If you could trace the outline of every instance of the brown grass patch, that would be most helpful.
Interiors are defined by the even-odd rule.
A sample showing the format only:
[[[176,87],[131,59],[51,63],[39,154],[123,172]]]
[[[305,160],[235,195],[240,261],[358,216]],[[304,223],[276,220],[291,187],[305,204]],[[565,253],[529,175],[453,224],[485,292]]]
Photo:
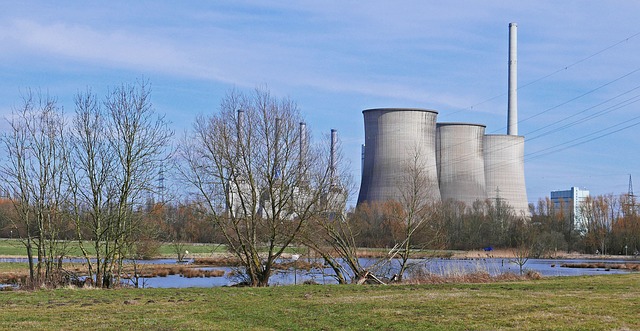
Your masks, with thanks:
[[[222,270],[205,270],[194,268],[185,268],[180,271],[180,273],[183,277],[188,278],[194,278],[215,277],[221,277],[225,275],[225,272]]]
[[[580,268],[603,269],[608,270],[612,269],[627,270],[636,271],[640,271],[640,264],[636,263],[611,263],[599,262],[597,263],[567,263],[561,264],[561,267],[572,268]]]
[[[240,266],[242,265],[241,261],[237,258],[233,256],[225,255],[219,255],[221,256],[207,257],[199,257],[194,259],[193,264],[197,265],[216,266],[218,267],[223,266],[233,267],[234,266]]]
[[[24,272],[14,272],[4,273],[0,275],[0,283],[7,284],[12,284],[17,285],[22,284],[26,284],[29,276],[28,270]]]
[[[180,275],[187,278],[204,277],[222,277],[226,273],[222,270],[203,270],[193,266],[175,265],[156,265],[154,266],[145,266],[144,268],[140,268],[137,273],[139,277],[151,278],[154,277],[166,277],[169,275]],[[132,277],[132,272],[130,272],[127,276],[122,278]]]
[[[409,278],[401,282],[404,284],[438,284],[461,283],[483,283],[504,282],[530,280],[537,280],[542,278],[538,272],[532,271],[528,271],[522,276],[511,273],[504,273],[496,276],[492,276],[486,272],[479,271],[465,274],[459,274],[442,276],[427,272],[421,272],[415,273]]]

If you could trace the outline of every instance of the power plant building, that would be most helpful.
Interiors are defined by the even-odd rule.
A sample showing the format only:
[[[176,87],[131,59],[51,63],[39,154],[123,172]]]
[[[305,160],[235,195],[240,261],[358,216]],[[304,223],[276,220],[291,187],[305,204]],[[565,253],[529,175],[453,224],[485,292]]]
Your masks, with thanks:
[[[440,192],[438,188],[438,183],[435,154],[436,111],[424,109],[387,108],[364,110],[365,136],[364,157],[361,186],[358,199],[358,204],[365,201],[378,202],[392,200],[401,201],[401,177],[406,175],[406,169],[417,155],[427,176],[427,181],[434,200],[440,200]]]
[[[524,137],[513,135],[485,135],[485,125],[464,123],[436,123],[437,111],[421,109],[384,108],[364,110],[363,114],[365,121],[365,140],[362,179],[358,200],[358,204],[365,202],[383,202],[391,200],[401,201],[401,180],[406,171],[406,165],[415,155],[419,155],[429,177],[429,182],[434,183],[432,201],[451,200],[464,202],[469,206],[477,200],[498,199],[512,207],[517,216],[529,215],[524,173]]]
[[[586,200],[589,195],[589,191],[572,186],[570,190],[552,191],[550,194],[550,198],[553,203],[556,213],[563,213],[571,222],[572,227],[581,231],[586,231],[586,222],[582,214],[582,209]]]
[[[461,201],[470,206],[477,200],[482,200],[486,199],[484,158],[483,147],[484,125],[461,123],[436,123],[436,159],[438,172],[439,185],[442,201],[451,200]]]
[[[400,201],[399,179],[403,176],[404,166],[417,151],[424,159],[425,173],[429,174],[429,181],[437,185],[437,190],[434,189],[433,201],[460,200],[469,206],[477,200],[497,199],[509,205],[517,216],[529,215],[524,172],[524,137],[518,135],[517,120],[517,65],[516,24],[512,22],[509,26],[509,86],[507,118],[507,134],[485,134],[485,126],[480,124],[458,123],[436,123],[437,112],[432,110],[395,108],[369,109],[363,111],[365,130],[365,144],[363,149],[362,180],[357,204],[365,202],[382,202],[390,200]]]
[[[485,173],[487,194],[488,198],[497,200],[498,199],[512,207],[517,216],[529,215],[528,202],[526,192],[524,169],[524,137],[512,135],[485,135],[483,140],[484,144]]]

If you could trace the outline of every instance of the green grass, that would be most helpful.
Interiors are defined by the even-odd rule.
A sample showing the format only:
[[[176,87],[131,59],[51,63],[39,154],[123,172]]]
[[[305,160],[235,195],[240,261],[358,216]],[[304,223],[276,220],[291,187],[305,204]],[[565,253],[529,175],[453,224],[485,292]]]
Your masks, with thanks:
[[[27,256],[26,249],[22,242],[17,239],[0,239],[0,256]],[[214,252],[226,252],[226,246],[217,244],[184,244],[181,249],[189,251],[190,255],[198,255],[205,256]],[[78,242],[74,241],[65,242],[67,254],[65,255],[70,256],[81,257],[82,255]],[[174,246],[169,243],[163,243],[160,247],[158,257],[176,257]],[[83,245],[92,255],[94,251],[90,242],[88,242]]]
[[[130,289],[108,290],[72,289],[42,290],[31,292],[0,292],[0,329],[60,330],[117,329],[174,330],[194,329],[199,330],[300,330],[304,329],[323,330],[585,330],[621,330],[640,329],[640,274],[551,278],[535,281],[482,284],[463,284],[380,286],[296,286],[261,288],[163,289]]]
[[[29,266],[28,267],[28,263],[24,262],[25,263],[17,262],[2,262],[4,263],[0,263],[0,273],[7,272],[11,272],[28,270]]]
[[[226,252],[226,246],[217,244],[210,244],[186,243],[181,245],[181,249],[184,251],[188,251],[190,255],[196,254],[202,256],[209,254]],[[164,256],[176,257],[175,246],[169,243],[163,243],[159,250],[159,255]]]
[[[26,249],[24,245],[17,239],[0,239],[0,255],[21,256],[26,256]]]

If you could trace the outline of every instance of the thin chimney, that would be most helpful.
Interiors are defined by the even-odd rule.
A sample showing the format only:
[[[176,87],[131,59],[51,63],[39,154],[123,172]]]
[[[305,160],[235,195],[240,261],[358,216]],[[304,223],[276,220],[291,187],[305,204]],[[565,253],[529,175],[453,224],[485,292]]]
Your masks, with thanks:
[[[240,161],[242,158],[243,149],[244,141],[243,143],[244,137],[244,115],[245,115],[243,110],[237,110],[237,133],[236,152],[236,156],[235,165],[232,166],[236,169],[230,169],[236,176],[240,175],[241,171]]]
[[[337,165],[336,166],[337,161],[336,157],[337,139],[337,130],[335,129],[331,129],[331,137],[330,158],[330,173],[332,180],[335,176]]]
[[[275,121],[275,130],[274,147],[275,151],[274,156],[274,162],[275,176],[276,178],[280,178],[281,174],[280,163],[279,156],[280,150],[279,152],[280,144],[280,134],[281,129],[282,121],[280,118],[276,118]]]
[[[244,110],[238,110],[237,113],[237,131],[238,147],[239,149],[243,139],[244,113]]]
[[[306,123],[304,122],[300,122],[299,125],[299,154],[300,152],[299,159],[299,166],[301,170],[303,169],[304,165],[304,163],[307,151],[306,143],[307,139],[306,134]]]
[[[518,135],[517,96],[517,23],[509,23],[509,60],[508,73],[509,71],[508,80],[508,118],[507,135]]]

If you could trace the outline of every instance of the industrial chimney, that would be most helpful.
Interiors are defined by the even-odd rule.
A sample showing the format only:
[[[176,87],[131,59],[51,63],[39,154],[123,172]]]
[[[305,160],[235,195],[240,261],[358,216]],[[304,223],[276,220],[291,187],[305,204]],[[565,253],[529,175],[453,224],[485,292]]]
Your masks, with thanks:
[[[306,123],[304,122],[300,122],[299,125],[299,154],[300,152],[299,159],[299,167],[301,172],[302,172],[304,165],[306,155],[307,151],[307,144],[306,127]]]
[[[335,178],[335,177],[337,166],[336,152],[337,144],[337,130],[335,129],[331,129],[331,133],[330,158],[330,175],[332,182]]]
[[[517,110],[517,23],[509,23],[509,38],[508,77],[508,118],[507,135],[518,135],[518,129],[517,125],[518,121]]]
[[[282,120],[280,118],[276,118],[275,121],[275,126],[274,149],[274,163],[275,177],[276,179],[280,179],[282,175],[279,162],[280,162],[279,158],[280,150],[279,152],[280,144],[280,138],[281,124]]]

